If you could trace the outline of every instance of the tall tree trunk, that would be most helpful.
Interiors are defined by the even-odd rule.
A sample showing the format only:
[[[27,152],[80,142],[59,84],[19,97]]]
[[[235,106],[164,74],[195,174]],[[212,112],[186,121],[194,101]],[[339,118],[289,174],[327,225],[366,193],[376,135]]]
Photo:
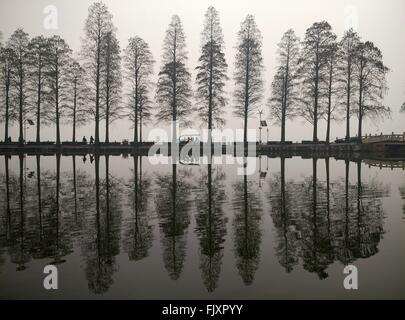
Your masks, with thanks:
[[[141,109],[140,116],[140,121],[139,125],[140,129],[139,134],[139,140],[141,144],[142,142],[142,134],[143,126],[142,122],[143,118],[142,110]]]
[[[105,109],[106,114],[105,127],[106,125],[105,132],[105,143],[109,143],[109,137],[110,107],[110,61],[111,57],[109,56],[107,58],[107,63],[106,68],[107,72],[106,77],[106,111]],[[107,55],[111,55],[110,54],[109,50],[110,51],[109,47],[110,45],[108,44],[108,49]]]
[[[329,145],[330,141],[330,134],[331,116],[331,112],[332,96],[332,92],[333,72],[333,57],[331,57],[329,73],[329,78],[328,97],[328,103],[327,120],[326,139],[326,144]]]
[[[363,67],[361,62],[360,78],[359,76],[360,81],[359,86],[359,96],[358,109],[359,107],[358,114],[358,137],[360,144],[362,141],[362,130],[363,110]]]
[[[101,249],[101,245],[100,240],[101,237],[100,232],[101,234],[100,225],[100,179],[99,168],[100,156],[96,154],[95,157],[95,178],[96,208],[96,225],[97,251],[96,255],[99,261],[99,257]]]
[[[138,109],[139,105],[138,88],[138,72],[137,59],[136,57],[135,66],[135,108],[134,113],[135,111],[134,120],[134,145],[137,146],[138,144]]]
[[[9,116],[10,118],[9,111],[10,105],[9,101],[10,83],[10,79],[11,75],[9,70],[8,69],[6,76],[5,95],[5,142],[8,142],[9,134],[8,129],[9,131]]]
[[[282,109],[281,130],[281,142],[284,143],[285,141],[285,135],[286,119],[288,92],[289,71],[290,53],[290,46],[288,46],[287,53],[286,69],[285,74],[284,85],[282,103]]]
[[[99,137],[99,123],[100,95],[100,66],[101,60],[100,62],[101,56],[101,38],[100,31],[98,31],[97,47],[96,66],[96,101],[95,128],[95,144],[98,145],[100,140]]]
[[[330,214],[330,180],[329,157],[326,157],[325,160],[326,178],[326,206],[328,225],[328,235],[330,236],[331,231],[330,229],[331,225]]]
[[[9,165],[8,160],[9,160],[8,155],[4,155],[5,163],[5,168],[6,188],[6,200],[7,222],[7,240],[11,240],[12,235],[11,216],[10,197],[9,169]]]
[[[248,147],[247,146],[247,132],[248,118],[249,98],[249,89],[248,91],[249,85],[249,76],[250,66],[249,62],[250,58],[250,49],[248,45],[247,47],[246,60],[246,69],[245,88],[245,92],[244,113],[244,142],[244,148]],[[248,44],[250,41],[250,35],[248,35]]]
[[[105,132],[105,143],[109,143],[109,121],[110,121],[109,117],[110,115],[109,116],[110,111],[109,108],[110,110],[109,102],[107,102],[106,107],[106,114],[105,127],[106,125]]]
[[[77,184],[76,167],[76,156],[74,155],[73,154],[72,159],[73,169],[72,167],[73,175],[73,181],[74,199],[74,207],[75,219],[77,222]]]
[[[40,155],[37,155],[36,157],[37,173],[37,184],[38,194],[37,192],[38,200],[38,210],[39,224],[40,234],[40,238],[42,241],[43,231],[42,233],[43,228],[42,223],[42,206],[41,187],[41,172],[40,159]]]
[[[60,127],[59,100],[59,66],[58,68],[59,61],[56,61],[56,69],[55,74],[56,72],[55,79],[55,93],[56,113],[56,145],[59,146],[61,141],[60,140]]]
[[[72,142],[76,142],[76,119],[77,101],[77,79],[75,79],[74,82],[74,90],[73,107],[73,129],[72,138]]]
[[[211,151],[212,139],[212,112],[213,104],[212,106],[213,94],[213,38],[212,34],[213,30],[212,22],[211,20],[210,46],[210,50],[209,73],[210,71],[209,80],[209,93],[208,114],[208,131],[209,129],[208,136],[208,142]]]
[[[20,62],[19,77],[19,143],[22,144],[24,143],[23,120],[23,94],[23,79],[22,62]]]
[[[319,81],[319,67],[320,69],[319,62],[319,45],[317,44],[316,52],[315,73],[315,87],[314,100],[315,98],[314,105],[314,111],[313,138],[313,142],[316,143],[318,139],[317,137],[318,115],[318,111]]]
[[[173,120],[172,129],[172,139],[171,150],[176,152],[175,156],[172,153],[172,158],[176,163],[178,154],[177,153],[177,130],[176,132],[177,126],[176,127],[177,117],[177,98],[176,94],[177,86],[176,62],[176,57],[177,35],[177,30],[175,30],[174,38],[173,63],[173,91],[172,112],[172,116]],[[174,145],[176,145],[175,149],[174,150]]]
[[[349,160],[345,160],[345,248],[346,250],[349,246],[349,214],[349,177],[350,165]]]
[[[59,252],[59,239],[60,219],[60,166],[61,154],[58,152],[56,155],[56,248],[57,250],[55,260],[59,258],[58,255],[59,255],[58,250]]]
[[[20,248],[20,255],[23,256],[24,250],[25,252],[24,243],[24,227],[25,223],[24,202],[25,198],[24,191],[24,155],[19,155],[19,176],[20,198],[19,196],[20,204],[20,241],[21,239]],[[24,264],[24,260],[18,262],[19,266],[18,265],[18,270],[24,270],[25,268]]]
[[[346,109],[346,140],[348,141],[350,138],[350,107],[351,87],[351,57],[348,58],[347,73],[347,85],[346,92],[347,90]]]
[[[358,135],[359,141],[361,144],[362,140],[362,127],[363,115],[362,111],[359,111],[359,116],[358,131]]]
[[[38,71],[38,77],[37,96],[37,112],[36,135],[36,142],[39,143],[40,141],[40,133],[41,121],[40,123],[41,115],[41,66],[41,62],[39,62]],[[41,60],[41,57],[39,57],[39,60]]]
[[[136,235],[138,231],[138,211],[139,206],[138,201],[139,203],[138,196],[138,192],[139,194],[138,187],[138,156],[139,155],[135,154],[133,159],[134,163],[134,201],[135,221],[135,229],[134,236],[135,240],[137,240],[137,236]]]
[[[110,231],[110,187],[109,164],[109,155],[105,155],[105,167],[106,195],[106,214],[107,234],[107,238],[109,241]],[[108,240],[108,244],[109,246],[109,242]]]

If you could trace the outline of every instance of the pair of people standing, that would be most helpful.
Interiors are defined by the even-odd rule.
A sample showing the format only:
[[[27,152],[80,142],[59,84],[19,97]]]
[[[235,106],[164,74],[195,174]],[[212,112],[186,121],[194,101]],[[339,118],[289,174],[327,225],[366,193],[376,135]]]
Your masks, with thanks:
[[[84,144],[87,144],[87,140],[85,136],[83,136],[83,140],[82,140]],[[94,139],[91,135],[90,140],[90,144],[94,144]]]

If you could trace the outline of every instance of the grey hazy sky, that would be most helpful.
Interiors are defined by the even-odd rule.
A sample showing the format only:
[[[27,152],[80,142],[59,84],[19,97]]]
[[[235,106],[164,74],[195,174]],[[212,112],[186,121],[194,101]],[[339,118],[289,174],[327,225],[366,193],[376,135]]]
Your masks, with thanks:
[[[126,45],[129,37],[139,35],[147,41],[157,62],[155,66],[155,73],[159,71],[161,49],[164,36],[172,14],[178,14],[182,21],[187,39],[187,46],[189,53],[189,68],[195,78],[194,68],[199,55],[200,43],[200,35],[203,25],[204,14],[208,6],[213,5],[219,10],[225,40],[227,61],[229,65],[229,74],[232,79],[236,37],[240,24],[248,14],[253,14],[263,37],[263,55],[266,69],[264,75],[266,82],[265,98],[263,105],[266,112],[265,102],[269,95],[269,89],[276,65],[276,55],[277,45],[283,33],[289,28],[293,28],[301,39],[307,28],[314,22],[324,20],[329,22],[339,37],[343,34],[345,24],[352,16],[349,12],[357,13],[358,31],[363,40],[371,40],[382,50],[385,62],[391,71],[388,77],[388,84],[390,88],[385,100],[386,104],[393,109],[392,119],[377,124],[367,121],[363,133],[388,132],[405,132],[405,114],[400,114],[399,109],[405,98],[405,0],[354,0],[350,1],[338,0],[279,0],[275,1],[245,0],[219,0],[207,1],[173,0],[169,1],[157,0],[105,0],[118,30],[118,37],[123,49]],[[83,0],[58,1],[44,0],[0,0],[0,29],[6,39],[16,28],[21,27],[32,36],[43,34],[48,36],[54,33],[64,37],[74,51],[79,50],[87,8],[95,1]],[[287,138],[291,140],[312,139],[312,126],[297,118],[293,123],[288,123]],[[43,29],[44,9],[47,5],[55,5],[58,10],[58,30]],[[133,137],[128,121],[121,121],[114,124],[111,131],[111,140]],[[243,126],[241,120],[233,118],[230,104],[228,108],[228,127],[235,128]],[[331,137],[344,136],[344,123],[333,123]],[[43,131],[44,138],[54,139],[54,128],[48,128]],[[279,139],[279,128],[272,126],[270,130],[271,139]],[[79,137],[84,134],[89,135],[93,133],[93,125],[79,130]],[[70,129],[65,127],[62,133],[62,139],[67,139],[71,137]],[[230,98],[234,83],[230,79],[227,87]],[[324,139],[324,121],[322,121],[319,138]],[[249,127],[256,127],[259,119],[251,119]],[[28,129],[28,139],[34,139],[34,129]],[[352,119],[352,134],[356,132],[356,118]],[[16,130],[12,130],[15,138]]]

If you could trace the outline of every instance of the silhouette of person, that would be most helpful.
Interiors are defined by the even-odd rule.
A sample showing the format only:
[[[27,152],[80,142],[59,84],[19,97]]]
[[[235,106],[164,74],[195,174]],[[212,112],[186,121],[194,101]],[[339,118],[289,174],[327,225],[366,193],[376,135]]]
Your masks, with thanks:
[[[91,135],[90,140],[90,144],[93,144],[94,143],[94,139]]]
[[[85,136],[83,136],[83,143],[86,144],[87,144],[87,140]]]

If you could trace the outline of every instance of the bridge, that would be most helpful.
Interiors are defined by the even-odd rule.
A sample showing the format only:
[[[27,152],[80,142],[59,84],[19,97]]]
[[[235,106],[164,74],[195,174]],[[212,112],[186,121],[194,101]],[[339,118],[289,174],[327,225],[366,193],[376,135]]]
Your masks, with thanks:
[[[404,160],[402,161],[376,160],[372,159],[366,159],[365,158],[364,163],[370,167],[376,167],[381,169],[384,168],[390,168],[391,170],[396,169],[400,169],[405,170],[405,162]]]
[[[387,134],[383,135],[385,134],[368,135],[362,136],[362,143],[365,144],[377,143],[392,142],[404,142],[405,144],[405,132],[402,134],[393,134],[395,133]]]

